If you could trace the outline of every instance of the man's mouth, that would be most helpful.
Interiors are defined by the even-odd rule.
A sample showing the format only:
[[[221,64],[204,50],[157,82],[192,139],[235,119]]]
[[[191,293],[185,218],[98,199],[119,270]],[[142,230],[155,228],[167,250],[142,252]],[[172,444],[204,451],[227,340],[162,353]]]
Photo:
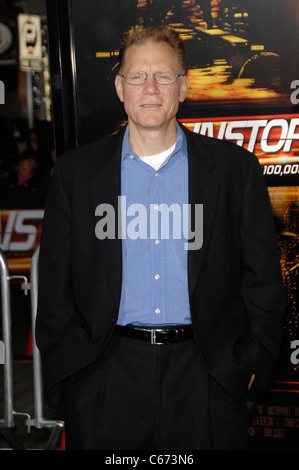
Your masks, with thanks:
[[[162,105],[158,104],[145,104],[141,105],[141,107],[146,108],[152,108],[159,107]]]

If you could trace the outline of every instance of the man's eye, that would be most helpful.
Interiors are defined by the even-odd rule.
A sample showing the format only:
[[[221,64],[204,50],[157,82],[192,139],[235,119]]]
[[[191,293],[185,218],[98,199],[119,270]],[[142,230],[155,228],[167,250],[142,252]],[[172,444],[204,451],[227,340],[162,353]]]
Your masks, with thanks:
[[[140,74],[134,74],[131,78],[134,80],[139,80],[143,79],[143,76]]]
[[[167,81],[171,80],[172,76],[171,78],[171,74],[167,73],[163,73],[159,74],[159,79],[163,81]]]

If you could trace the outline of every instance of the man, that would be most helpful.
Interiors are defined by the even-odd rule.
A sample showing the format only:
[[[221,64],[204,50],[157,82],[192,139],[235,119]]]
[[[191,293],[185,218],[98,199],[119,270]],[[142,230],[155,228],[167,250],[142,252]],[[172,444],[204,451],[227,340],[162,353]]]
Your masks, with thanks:
[[[120,53],[120,69],[115,81],[116,91],[128,114],[128,125],[115,135],[70,152],[57,162],[45,214],[41,240],[39,298],[37,322],[37,342],[42,354],[47,402],[52,405],[64,404],[67,449],[166,449],[245,449],[247,434],[246,396],[251,383],[265,387],[277,357],[280,339],[280,321],[284,308],[284,297],[271,210],[266,187],[256,158],[238,146],[192,133],[176,122],[178,105],[187,95],[186,56],[184,45],[175,32],[165,27],[136,30],[124,36]]]

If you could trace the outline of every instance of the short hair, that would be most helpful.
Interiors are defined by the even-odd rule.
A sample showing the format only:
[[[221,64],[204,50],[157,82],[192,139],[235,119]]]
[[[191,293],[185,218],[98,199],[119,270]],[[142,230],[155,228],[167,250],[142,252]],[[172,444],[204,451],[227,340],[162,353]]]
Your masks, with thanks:
[[[121,41],[121,45],[119,53],[119,70],[122,71],[126,54],[129,48],[134,45],[139,45],[147,43],[154,43],[165,42],[173,48],[181,71],[185,73],[187,64],[187,51],[184,42],[175,30],[162,24],[161,26],[144,28],[140,27],[135,27],[124,33]]]

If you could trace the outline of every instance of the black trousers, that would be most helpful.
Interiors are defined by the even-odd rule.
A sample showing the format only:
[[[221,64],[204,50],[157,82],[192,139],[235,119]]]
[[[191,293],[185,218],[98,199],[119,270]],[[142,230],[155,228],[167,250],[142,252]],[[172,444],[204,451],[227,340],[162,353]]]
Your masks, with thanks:
[[[202,364],[197,347],[193,339],[183,342],[164,345],[151,345],[143,341],[113,336],[112,341],[100,359],[68,379],[65,388],[65,426],[66,450],[195,450],[246,449],[247,435],[247,417],[246,404],[237,408],[231,399],[208,375]]]

